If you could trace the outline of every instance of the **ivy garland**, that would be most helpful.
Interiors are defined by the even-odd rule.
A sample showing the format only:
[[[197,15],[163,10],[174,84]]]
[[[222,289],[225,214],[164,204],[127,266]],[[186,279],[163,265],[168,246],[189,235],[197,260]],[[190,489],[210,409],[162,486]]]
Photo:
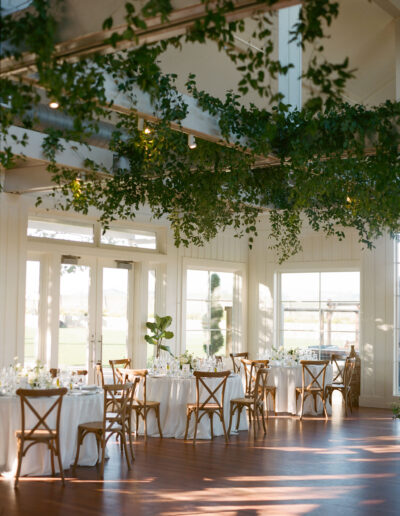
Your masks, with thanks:
[[[207,13],[183,36],[106,55],[97,54],[72,62],[55,58],[54,46],[57,23],[51,13],[50,0],[34,0],[30,9],[18,17],[2,17],[1,38],[9,47],[5,54],[18,61],[26,50],[36,55],[36,73],[28,83],[23,76],[0,76],[1,97],[8,107],[1,107],[0,134],[3,142],[14,123],[33,129],[37,123],[31,108],[40,103],[39,88],[45,88],[48,97],[58,101],[62,112],[70,116],[73,123],[67,130],[48,128],[44,148],[57,190],[52,193],[58,208],[86,213],[92,205],[99,210],[104,227],[117,218],[133,218],[144,202],[149,205],[155,218],[166,216],[173,228],[176,245],[202,245],[227,227],[233,227],[237,236],[247,235],[251,247],[260,214],[268,211],[273,243],[281,262],[301,249],[299,238],[304,216],[314,229],[343,239],[346,226],[356,228],[363,243],[371,248],[373,240],[386,231],[399,232],[400,167],[399,144],[400,102],[389,102],[371,109],[359,105],[351,106],[340,101],[347,79],[352,76],[346,59],[341,63],[329,63],[321,58],[324,23],[330,25],[338,13],[338,3],[331,0],[309,0],[304,3],[293,37],[301,36],[302,45],[313,43],[319,52],[311,61],[303,76],[318,90],[301,111],[290,111],[280,95],[272,91],[264,78],[288,71],[272,58],[271,14],[260,14],[253,37],[261,40],[264,51],[236,50],[233,34],[244,30],[244,21],[227,21],[227,15],[234,7],[234,2],[227,0],[203,1]],[[175,75],[162,75],[157,59],[169,46],[213,40],[237,66],[242,75],[238,88],[240,95],[228,92],[223,101],[197,89],[195,75],[189,76],[186,87],[201,109],[218,118],[223,140],[220,145],[197,139],[197,149],[189,150],[185,134],[171,130],[171,123],[180,125],[189,108],[175,86]],[[88,172],[84,177],[76,171],[58,167],[55,162],[61,139],[84,142],[98,131],[99,123],[110,119],[116,125],[108,146],[123,164],[110,173],[88,159],[85,165]],[[172,10],[169,0],[149,0],[138,13],[131,2],[126,3],[127,30],[122,34],[114,31],[107,42],[116,47],[123,40],[137,41],[137,30],[146,28],[146,17],[160,15],[165,22]],[[134,92],[136,87],[151,95],[159,122],[150,124],[150,135],[138,130]],[[112,76],[121,91],[132,97],[132,113],[118,115],[117,124],[111,115],[112,102],[106,95],[105,78]],[[240,97],[253,88],[271,104],[269,109],[241,106]],[[2,166],[11,167],[14,159],[11,149],[3,144],[0,157]],[[262,168],[256,167],[257,157],[276,155],[276,165]],[[113,21],[110,17],[103,23],[103,29],[112,29]],[[259,3],[273,5],[277,0]]]

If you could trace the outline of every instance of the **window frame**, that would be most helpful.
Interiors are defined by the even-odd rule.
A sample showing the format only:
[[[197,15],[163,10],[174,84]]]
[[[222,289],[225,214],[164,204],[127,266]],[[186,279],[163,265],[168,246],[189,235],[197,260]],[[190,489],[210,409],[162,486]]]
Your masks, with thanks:
[[[318,274],[329,272],[359,272],[360,291],[359,302],[360,306],[359,311],[359,318],[358,341],[359,347],[358,352],[360,352],[362,337],[361,339],[362,326],[361,322],[362,318],[362,306],[361,308],[362,292],[361,269],[359,264],[345,262],[325,264],[323,265],[312,262],[308,264],[302,264],[301,268],[297,263],[292,265],[288,264],[275,272],[275,295],[276,303],[274,303],[274,331],[273,340],[275,348],[281,346],[281,335],[283,328],[283,322],[281,318],[282,292],[282,286],[281,282],[282,274],[293,273],[320,273]],[[319,296],[318,303],[321,304],[321,293],[319,290]]]
[[[207,260],[201,259],[183,258],[182,272],[181,307],[181,322],[180,326],[181,332],[181,338],[177,340],[180,344],[178,352],[183,354],[187,348],[186,335],[187,289],[187,270],[199,270],[211,272],[226,272],[235,274],[241,278],[240,293],[237,301],[233,295],[232,306],[233,315],[237,311],[237,316],[233,317],[232,332],[232,348],[231,352],[238,352],[247,350],[247,325],[246,321],[247,305],[247,265],[242,262],[224,262],[217,260]]]
[[[393,240],[394,242],[393,256],[394,262],[394,315],[393,336],[394,340],[393,353],[394,358],[393,363],[393,396],[400,396],[400,312],[399,314],[400,306],[400,288],[399,283],[400,275],[399,276],[400,268],[400,254],[399,250],[400,244],[400,234],[396,234]]]
[[[154,233],[156,240],[156,249],[152,249],[141,247],[125,246],[101,243],[101,236],[103,229],[102,225],[97,219],[90,217],[74,216],[74,213],[62,214],[48,210],[45,212],[38,210],[30,210],[28,215],[27,222],[26,237],[28,242],[42,242],[53,246],[60,245],[64,245],[79,246],[83,248],[90,249],[94,248],[108,250],[115,250],[125,252],[154,255],[161,254],[166,254],[167,242],[167,231],[166,227],[128,221],[119,221],[114,224],[110,224],[110,229],[114,229],[118,231],[140,231]],[[93,226],[93,242],[82,242],[65,239],[30,236],[27,234],[29,221],[33,219],[59,223],[64,223],[79,226]]]

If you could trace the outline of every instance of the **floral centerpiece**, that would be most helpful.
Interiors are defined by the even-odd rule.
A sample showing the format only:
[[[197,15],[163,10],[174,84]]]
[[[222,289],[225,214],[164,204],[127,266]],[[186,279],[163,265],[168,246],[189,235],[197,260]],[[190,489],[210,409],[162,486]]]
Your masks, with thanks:
[[[37,360],[35,366],[32,368],[25,370],[25,377],[27,375],[28,383],[33,389],[38,388],[50,388],[52,385],[52,378],[50,372],[40,360]]]
[[[180,364],[181,369],[184,364],[189,364],[191,371],[193,368],[193,362],[195,358],[193,353],[190,353],[187,349],[183,354],[179,355],[178,356],[177,358]]]
[[[278,347],[280,348],[272,347],[270,356],[270,360],[273,361],[285,362],[289,361],[290,362],[299,363],[301,356],[301,350],[298,348],[292,348],[286,349],[282,346]]]

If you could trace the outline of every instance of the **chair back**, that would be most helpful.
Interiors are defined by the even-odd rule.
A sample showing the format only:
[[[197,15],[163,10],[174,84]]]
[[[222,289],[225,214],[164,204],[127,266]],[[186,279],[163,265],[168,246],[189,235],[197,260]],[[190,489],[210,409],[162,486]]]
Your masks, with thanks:
[[[72,372],[72,376],[76,375],[79,376],[87,376],[88,372],[87,370],[76,370]]]
[[[254,396],[254,392],[257,372],[258,368],[263,367],[267,367],[269,363],[269,360],[255,360],[241,359],[241,363],[243,364],[243,368],[245,375],[245,386],[246,384],[245,391],[246,397],[250,397]]]
[[[346,362],[346,360],[342,355],[338,354],[332,354],[331,357],[331,362],[334,368],[333,380],[332,381],[333,384],[337,383],[340,384],[344,383],[344,370]]]
[[[254,397],[255,405],[263,403],[266,397],[269,368],[261,366],[257,368],[256,378],[255,380]]]
[[[60,369],[56,368],[50,368],[49,373],[50,371],[50,374],[53,379],[59,376],[60,372]]]
[[[55,438],[59,433],[61,409],[63,397],[67,392],[67,388],[56,388],[54,389],[18,389],[16,392],[20,399],[21,407],[21,419],[22,439],[35,439],[38,430],[45,430],[51,434]],[[44,414],[40,414],[32,404],[30,400],[37,398],[50,398],[55,397],[57,398],[51,406],[46,410]],[[29,410],[33,414],[35,423],[32,428],[26,429],[26,414],[25,409]],[[46,419],[53,413],[54,410],[56,413],[56,422],[55,429],[50,427]],[[27,429],[28,433],[24,433]]]
[[[122,379],[122,383],[126,383],[128,381],[132,382],[137,381],[138,385],[143,380],[143,403],[146,404],[147,395],[146,393],[148,369],[135,369],[126,368],[118,370],[118,372]]]
[[[104,377],[102,365],[101,361],[98,361],[95,366],[95,381],[96,385],[100,387],[104,387],[105,382],[104,381]]]
[[[356,364],[356,358],[352,357],[347,357],[345,363],[343,375],[343,383],[346,388],[349,388],[351,384],[352,379]]]
[[[319,390],[323,392],[325,391],[325,384],[326,370],[330,360],[301,360],[300,363],[302,366],[302,390]],[[318,372],[314,372],[311,366],[319,366]]]
[[[222,409],[224,404],[224,398],[227,379],[231,371],[215,372],[194,371],[194,375],[196,379],[196,401],[197,411],[204,410],[206,405],[209,403],[216,404],[218,409]],[[205,380],[211,378],[220,378],[221,380],[214,388],[210,387]],[[202,401],[200,400],[202,387],[204,387],[206,399]],[[219,392],[220,393],[220,399],[219,400]]]
[[[103,428],[105,432],[111,431],[114,424],[123,422],[130,413],[131,415],[133,399],[138,381],[133,382],[128,382],[124,384],[105,384],[103,388],[104,390],[104,405]],[[112,413],[109,412],[109,407],[112,407]]]
[[[118,384],[118,383],[122,384],[122,380],[121,376],[118,376],[116,372],[116,368],[120,369],[129,368],[131,367],[131,360],[130,358],[127,358],[123,359],[109,360],[110,365],[112,369],[113,376],[113,380],[114,384]]]
[[[241,365],[240,359],[245,358],[243,359],[248,359],[249,353],[247,352],[242,352],[240,353],[231,353],[230,356],[232,360],[233,366],[233,372],[238,374],[240,373]]]

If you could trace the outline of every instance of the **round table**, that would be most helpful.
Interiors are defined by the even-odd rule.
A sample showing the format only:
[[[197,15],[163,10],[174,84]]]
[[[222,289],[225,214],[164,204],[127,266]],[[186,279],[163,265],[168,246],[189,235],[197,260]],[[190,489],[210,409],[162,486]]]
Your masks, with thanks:
[[[103,420],[103,393],[98,391],[84,391],[65,395],[62,404],[60,426],[60,444],[63,468],[67,469],[74,462],[77,442],[77,428],[80,423]],[[20,400],[18,396],[0,396],[0,473],[7,476],[14,476],[17,465],[17,441],[15,431],[21,428],[21,417]],[[22,462],[21,475],[46,475],[51,474],[50,452],[45,444],[36,444],[28,451]],[[79,465],[92,466],[97,462],[97,448],[94,435],[86,437],[80,451]],[[49,407],[54,403],[54,398],[38,398],[29,400],[40,414],[44,414]],[[37,422],[30,412],[26,410],[26,422],[27,426]],[[48,419],[50,426],[55,427],[55,412]],[[58,472],[58,465],[56,460],[56,468]]]
[[[300,414],[301,400],[300,395],[296,407],[296,387],[302,387],[302,366],[298,364],[291,366],[277,365],[271,362],[268,377],[268,385],[272,385],[276,387],[276,412],[295,414]],[[318,398],[317,407],[317,411],[315,413],[313,397],[309,395],[304,404],[304,414],[313,415],[319,414],[323,412],[323,406],[320,398]],[[333,376],[333,369],[331,364],[329,364],[326,371],[325,385],[331,384]],[[309,366],[315,375],[322,366]],[[271,397],[269,395],[268,400],[268,406],[269,410],[273,410]],[[330,404],[326,399],[326,406],[328,414],[331,414],[331,408]],[[322,376],[318,379],[322,382]],[[306,381],[308,380],[306,375]]]
[[[157,376],[147,375],[147,391],[146,395],[148,400],[160,402],[160,420],[163,437],[171,437],[183,440],[185,434],[186,420],[186,403],[196,403],[196,379],[192,376],[187,378],[172,376]],[[244,397],[243,383],[240,376],[235,374],[228,377],[225,391],[224,404],[224,419],[227,430],[229,425],[230,405],[230,399]],[[203,417],[198,427],[197,439],[211,439],[210,421],[207,417]],[[147,435],[152,436],[159,436],[157,424],[153,411],[149,411],[147,418]],[[223,435],[223,427],[217,415],[214,415],[214,436]],[[240,421],[239,430],[248,430],[246,415],[243,411]],[[187,437],[192,438],[194,429],[194,416],[192,416]],[[221,378],[206,380],[211,388],[215,388]],[[142,400],[142,384],[139,385],[138,398]],[[143,433],[143,421],[141,420],[139,426],[139,433]],[[232,427],[236,428],[236,418]],[[202,401],[202,389],[200,395]]]

